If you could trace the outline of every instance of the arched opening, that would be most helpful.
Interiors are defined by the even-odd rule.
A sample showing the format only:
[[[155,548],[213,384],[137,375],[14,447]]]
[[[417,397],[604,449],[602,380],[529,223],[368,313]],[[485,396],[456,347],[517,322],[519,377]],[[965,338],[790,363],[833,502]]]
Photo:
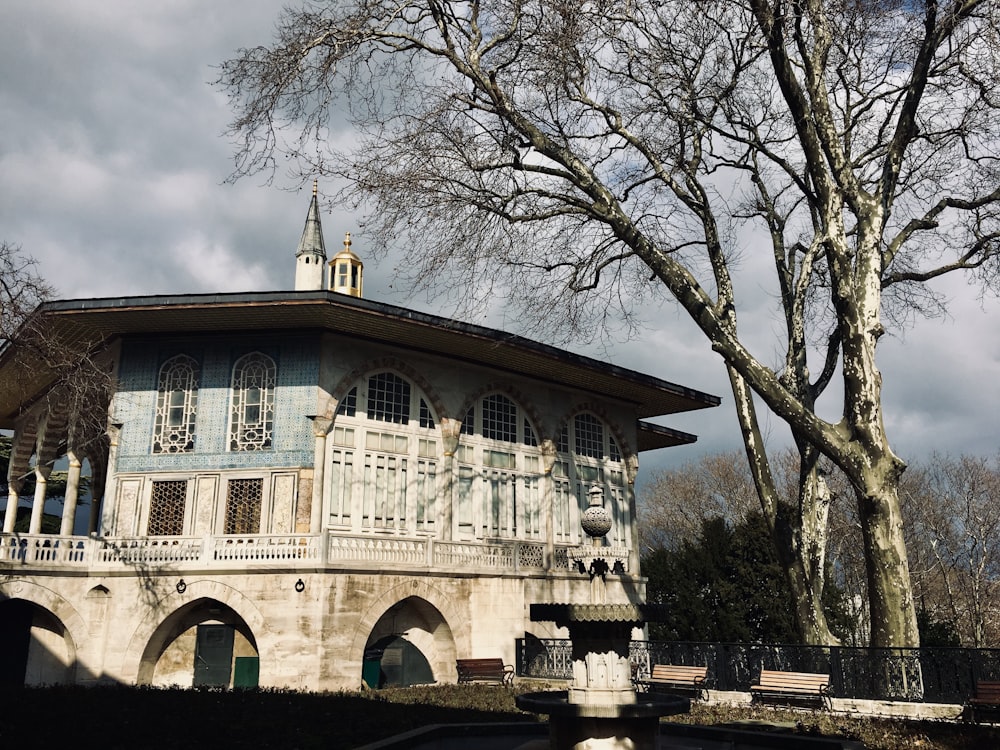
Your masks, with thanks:
[[[65,626],[55,615],[40,606],[24,600],[14,599],[0,602],[0,642],[3,646],[0,650],[0,686],[72,684],[75,665],[75,651]]]
[[[189,603],[166,618],[151,636],[143,653],[138,678],[139,684],[162,686],[184,686],[234,688],[257,688],[259,673],[259,656],[255,637],[244,619],[232,608],[214,599],[202,598]]]
[[[448,665],[455,664],[455,647],[451,629],[439,610],[424,599],[413,596],[402,600],[390,607],[378,620],[370,633],[365,647],[362,679],[369,687],[404,686],[433,683],[439,679],[436,675],[446,674]]]

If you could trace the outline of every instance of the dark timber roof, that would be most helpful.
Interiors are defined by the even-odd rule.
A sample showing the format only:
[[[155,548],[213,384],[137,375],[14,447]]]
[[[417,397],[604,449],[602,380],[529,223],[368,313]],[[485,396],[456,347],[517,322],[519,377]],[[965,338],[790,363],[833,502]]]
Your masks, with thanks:
[[[34,314],[49,317],[68,344],[112,339],[129,334],[247,332],[266,330],[324,330],[481,365],[516,375],[523,375],[633,404],[639,419],[717,406],[721,400],[715,396],[508,333],[394,306],[326,291],[301,291],[163,296],[69,300],[44,303]],[[694,442],[694,435],[640,422],[640,450]],[[0,428],[11,427],[21,399],[3,384],[10,382],[8,351],[0,353]]]

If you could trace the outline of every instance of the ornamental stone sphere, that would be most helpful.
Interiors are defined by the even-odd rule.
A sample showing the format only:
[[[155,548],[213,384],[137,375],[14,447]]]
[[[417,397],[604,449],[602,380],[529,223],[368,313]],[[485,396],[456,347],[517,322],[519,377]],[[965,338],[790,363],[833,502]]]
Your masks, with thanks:
[[[612,524],[611,512],[603,506],[603,492],[599,487],[593,487],[589,493],[589,506],[581,516],[581,526],[587,535],[594,538],[604,537],[610,531]]]

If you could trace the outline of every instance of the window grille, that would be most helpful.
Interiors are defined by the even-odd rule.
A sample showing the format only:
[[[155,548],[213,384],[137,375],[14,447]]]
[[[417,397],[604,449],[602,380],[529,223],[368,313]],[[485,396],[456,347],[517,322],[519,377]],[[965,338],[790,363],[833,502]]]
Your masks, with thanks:
[[[524,445],[537,448],[538,444],[537,438],[531,425],[527,418],[523,419],[524,439]]]
[[[263,478],[250,478],[248,479],[233,479],[228,482],[228,487],[224,530],[224,534],[258,534],[260,530],[261,511],[263,488]]]
[[[230,451],[250,451],[271,449],[273,437],[274,395],[276,377],[276,365],[271,358],[257,351],[239,359],[233,369],[232,388]]]
[[[391,373],[380,373],[369,378],[367,405],[367,415],[369,419],[400,424],[408,424],[410,415],[410,383]]]
[[[350,390],[343,398],[338,406],[337,415],[352,417],[356,416],[357,402],[357,388],[355,387]]]
[[[408,381],[391,372],[381,372],[366,378],[365,384],[354,388],[341,400],[328,451],[330,510],[328,521],[332,526],[350,527],[359,533],[374,530],[407,533],[434,530],[437,497],[439,445],[432,430],[437,430],[435,415],[422,393]]]
[[[187,492],[187,480],[172,480],[170,481],[153,481],[149,517],[147,527],[147,534],[151,536],[178,536],[183,534],[186,496]]]
[[[199,373],[200,368],[196,360],[186,355],[177,355],[164,363],[160,370],[152,449],[153,453],[176,453],[192,451],[194,447],[195,427]]]
[[[569,432],[567,424],[563,424],[557,439],[557,452],[568,453],[569,451]]]
[[[424,399],[420,398],[419,423],[421,428],[434,429],[435,425],[434,419],[429,408]]]
[[[609,457],[611,461],[618,462],[622,461],[621,453],[617,443],[613,437],[609,437]]]
[[[475,407],[470,407],[463,420],[461,427],[461,434],[466,435],[471,435],[475,434]]]
[[[601,458],[605,456],[604,445],[604,429],[602,423],[593,415],[584,413],[575,415],[574,423],[575,452],[580,455],[595,458]]]
[[[512,401],[502,395],[496,394],[485,397],[482,401],[482,428],[483,438],[508,442],[517,442],[517,408]]]

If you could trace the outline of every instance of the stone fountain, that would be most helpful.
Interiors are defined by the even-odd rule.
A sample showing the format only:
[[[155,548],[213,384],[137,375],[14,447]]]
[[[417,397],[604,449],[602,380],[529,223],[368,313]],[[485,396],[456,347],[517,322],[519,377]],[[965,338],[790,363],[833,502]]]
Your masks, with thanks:
[[[570,551],[570,559],[580,571],[591,576],[590,603],[542,603],[530,605],[531,621],[549,621],[568,629],[572,645],[573,679],[568,691],[549,691],[524,694],[515,699],[519,708],[549,717],[550,747],[555,750],[656,750],[660,716],[688,712],[690,700],[679,696],[635,693],[628,650],[633,629],[662,618],[664,608],[645,604],[608,604],[606,598],[606,573],[622,569],[628,554],[627,549],[605,546],[604,539],[612,524],[610,512],[604,507],[602,489],[595,487],[590,491],[589,505],[582,518],[582,528],[590,538],[590,544]]]

